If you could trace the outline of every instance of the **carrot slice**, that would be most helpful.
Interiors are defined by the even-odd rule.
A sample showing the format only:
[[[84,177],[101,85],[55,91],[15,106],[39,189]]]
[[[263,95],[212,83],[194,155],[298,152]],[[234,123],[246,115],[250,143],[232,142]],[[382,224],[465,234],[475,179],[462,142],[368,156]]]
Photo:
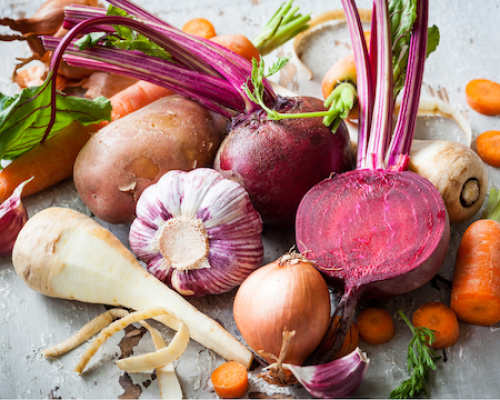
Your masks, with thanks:
[[[463,235],[458,250],[452,288],[450,306],[460,320],[473,324],[486,326],[500,322],[500,223],[496,221],[487,219],[481,219],[471,224]]]
[[[488,164],[495,167],[500,167],[500,131],[492,130],[483,133],[479,135],[476,141],[477,149],[478,154],[483,161]]]
[[[382,344],[391,340],[395,334],[394,324],[391,316],[386,310],[379,308],[368,308],[361,312],[358,317],[358,322],[359,332],[361,339],[371,344]]]
[[[238,54],[251,62],[254,57],[258,61],[260,61],[260,54],[258,50],[249,39],[242,35],[238,34],[227,34],[213,37],[211,40],[232,51]]]
[[[357,324],[353,321],[343,342],[341,347],[335,354],[333,358],[337,359],[341,358],[355,350],[359,345],[359,330]],[[336,337],[336,334],[340,324],[340,316],[336,316],[329,328],[327,332],[326,337],[323,341],[318,350],[319,354],[323,354],[327,352],[333,344]]]
[[[435,331],[435,340],[428,346],[434,349],[439,349],[448,347],[455,343],[458,339],[460,334],[458,320],[452,309],[442,303],[436,302],[430,302],[423,305],[413,313],[412,320],[413,327],[425,327]]]
[[[183,26],[182,31],[200,37],[207,39],[213,38],[216,34],[215,29],[211,22],[203,18],[196,18],[189,21]]]
[[[482,114],[489,115],[496,115],[500,114],[500,84],[486,79],[477,79],[469,82],[467,85],[465,90],[466,94],[466,99],[470,107],[474,110]]]
[[[248,378],[247,369],[241,364],[237,362],[231,361],[224,363],[214,370],[211,375],[211,381],[218,396],[222,398],[235,398],[242,397],[248,389]]]

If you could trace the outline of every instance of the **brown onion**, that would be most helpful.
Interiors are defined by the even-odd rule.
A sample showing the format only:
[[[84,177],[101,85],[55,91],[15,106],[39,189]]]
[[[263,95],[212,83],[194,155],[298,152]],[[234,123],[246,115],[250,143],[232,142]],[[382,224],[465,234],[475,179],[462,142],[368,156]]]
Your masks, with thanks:
[[[283,384],[292,383],[281,369],[281,362],[301,365],[320,343],[328,329],[330,318],[330,298],[326,282],[321,275],[309,260],[297,253],[291,253],[253,272],[241,285],[235,297],[233,311],[236,324],[243,338],[251,349],[264,357],[271,364],[271,373],[267,380],[273,383]],[[281,351],[283,337],[288,337],[289,347],[286,352]],[[296,332],[291,335],[283,335],[283,331]],[[272,371],[277,367],[278,371]]]

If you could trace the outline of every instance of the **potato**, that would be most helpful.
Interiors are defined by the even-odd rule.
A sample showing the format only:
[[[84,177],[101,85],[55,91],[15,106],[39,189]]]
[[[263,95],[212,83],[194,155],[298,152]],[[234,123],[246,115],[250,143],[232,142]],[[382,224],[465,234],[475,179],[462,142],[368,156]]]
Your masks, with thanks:
[[[74,170],[74,181],[81,198],[91,211],[102,220],[113,223],[127,223],[134,219],[136,203],[144,189],[156,182],[167,171],[176,169],[188,171],[198,167],[212,166],[215,155],[226,131],[226,121],[221,117],[207,110],[195,102],[178,95],[173,95],[160,99],[141,109],[111,123],[93,136],[84,147],[76,160]]]

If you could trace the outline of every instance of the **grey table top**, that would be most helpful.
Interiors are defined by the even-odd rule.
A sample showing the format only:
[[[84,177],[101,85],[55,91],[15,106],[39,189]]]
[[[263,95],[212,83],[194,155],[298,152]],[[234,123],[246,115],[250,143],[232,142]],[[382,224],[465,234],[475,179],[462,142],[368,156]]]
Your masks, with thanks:
[[[132,351],[136,354],[152,350],[151,341],[143,333],[127,338],[121,333],[110,339],[91,362],[89,370],[80,377],[73,369],[85,345],[58,359],[45,360],[40,351],[69,337],[87,322],[105,310],[102,306],[49,298],[29,290],[16,275],[10,258],[0,258],[0,398],[156,398],[160,395],[153,373],[126,374],[114,365],[113,360]],[[442,44],[427,62],[424,81],[427,86],[446,89],[451,104],[468,116],[475,137],[486,130],[500,129],[500,118],[482,116],[470,110],[465,101],[464,88],[471,79],[484,77],[500,82],[500,0],[431,0],[430,21],[440,27]],[[459,341],[446,351],[447,362],[439,361],[437,371],[432,374],[429,390],[431,398],[498,398],[500,394],[500,326],[480,327],[460,323],[461,333]],[[407,375],[405,358],[410,332],[396,315],[399,308],[409,315],[421,304],[430,301],[449,302],[450,290],[444,285],[433,286],[429,283],[417,291],[382,302],[395,318],[397,336],[390,342],[381,346],[361,345],[371,359],[370,369],[356,396],[362,398],[385,398]],[[212,21],[219,33],[241,33],[252,38],[281,2],[276,0],[185,0],[178,2],[163,0],[140,0],[140,4],[177,26],[181,26],[191,18],[202,16]],[[310,81],[294,61],[281,74],[279,82],[298,93],[320,97],[320,79],[332,63],[346,53],[346,30],[344,26],[326,26],[307,44],[303,58],[315,75]],[[216,398],[209,379],[211,371],[224,360],[195,342],[191,342],[186,353],[175,364],[185,398]],[[57,206],[69,207],[88,213],[78,196],[72,182],[69,180],[23,201],[32,215],[46,207]],[[223,324],[231,333],[238,335],[231,311],[234,292],[219,296],[192,300],[193,304]],[[16,57],[25,57],[30,53],[25,43],[0,43],[0,91],[14,94],[18,89],[8,80]],[[422,138],[448,138],[463,141],[459,129],[451,121],[436,119],[419,120],[417,135]],[[288,250],[293,242],[293,232],[266,229],[263,238],[265,246],[265,263],[272,261]],[[258,379],[254,371],[250,379],[250,397],[275,396],[311,397],[302,388],[274,388]],[[41,0],[0,0],[0,15],[11,17],[29,16],[41,5]],[[459,239],[469,223],[453,226],[448,255],[440,273],[443,277],[451,279]],[[314,1],[296,0],[303,11],[317,15],[323,11],[340,8],[340,1],[318,0]],[[100,221],[128,246],[128,226],[107,224]],[[488,167],[490,186],[498,188],[500,180],[499,170]],[[292,47],[289,43],[279,50],[279,54],[290,54]],[[370,0],[358,1],[359,7],[370,7]],[[172,337],[172,332],[163,329],[166,337]],[[276,58],[276,52],[267,57],[270,61]]]

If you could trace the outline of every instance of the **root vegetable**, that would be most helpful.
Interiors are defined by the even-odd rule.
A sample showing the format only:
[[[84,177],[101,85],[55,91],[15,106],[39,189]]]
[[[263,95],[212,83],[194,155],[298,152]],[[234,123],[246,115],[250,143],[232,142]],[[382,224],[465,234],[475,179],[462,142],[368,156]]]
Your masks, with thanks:
[[[460,331],[457,317],[453,311],[449,307],[442,303],[438,302],[430,302],[422,305],[413,313],[412,319],[412,323],[415,328],[424,327],[434,331],[435,337],[432,343],[428,343],[429,347],[436,349],[446,348],[454,344],[459,339]]]
[[[353,320],[340,349],[335,354],[333,358],[337,359],[341,358],[355,350],[359,345],[359,329],[356,323]],[[331,323],[328,330],[326,335],[317,351],[318,355],[321,355],[327,352],[333,344],[340,324],[340,316],[336,316]]]
[[[96,216],[105,221],[113,223],[121,223],[130,222],[134,219],[136,203],[145,188],[158,181],[162,175],[171,170],[182,170],[187,171],[199,167],[211,166],[217,150],[222,140],[226,124],[223,119],[205,109],[198,104],[179,95],[162,98],[143,108],[111,123],[102,129],[89,140],[76,159],[74,170],[75,185],[83,201]]]
[[[438,191],[429,181],[414,173],[407,171],[410,149],[416,121],[427,43],[428,0],[417,0],[413,17],[405,21],[405,27],[400,26],[409,41],[408,68],[400,113],[393,133],[392,117],[396,92],[391,39],[391,15],[386,0],[374,1],[377,34],[372,33],[370,47],[376,51],[377,68],[376,83],[372,81],[372,67],[354,1],[342,0],[351,34],[358,75],[360,118],[358,137],[358,170],[336,175],[317,184],[304,196],[297,211],[296,226],[296,238],[299,250],[315,261],[316,267],[337,287],[343,287],[344,293],[334,314],[342,313],[341,323],[331,351],[335,352],[340,348],[354,315],[357,301],[363,294],[375,297],[391,296],[411,291],[428,282],[440,268],[446,257],[450,234],[449,220],[444,203]]]
[[[359,332],[361,339],[371,344],[382,344],[391,340],[395,334],[394,324],[391,316],[386,310],[379,308],[369,308],[362,311],[358,316],[358,322]]]
[[[211,375],[211,381],[215,391],[218,396],[223,399],[232,398],[241,398],[248,389],[249,384],[248,381],[248,373],[246,368],[242,365],[236,362],[226,362],[215,369]]]
[[[500,131],[496,130],[492,130],[483,133],[478,136],[476,140],[477,151],[481,160],[490,165],[494,167],[500,167]]]
[[[475,79],[468,83],[465,89],[466,99],[470,107],[474,110],[485,115],[496,115],[500,114],[500,85],[496,82],[486,79]]]
[[[469,226],[463,235],[457,253],[452,289],[450,307],[460,320],[473,324],[486,326],[500,322],[500,241],[499,194],[498,190],[491,189],[487,209],[482,219],[474,222]]]
[[[188,21],[182,28],[183,31],[190,34],[207,39],[210,39],[216,36],[215,29],[211,22],[203,18],[196,18]]]
[[[29,287],[48,296],[94,303],[100,303],[140,310],[144,310],[153,306],[166,307],[177,315],[188,325],[192,338],[227,359],[237,361],[248,367],[252,359],[252,353],[226,331],[217,323],[204,315],[180,296],[145,271],[133,255],[108,231],[91,219],[73,210],[57,208],[50,208],[40,212],[30,219],[21,232],[15,245],[13,253],[13,263],[18,274]],[[174,318],[159,315],[158,320],[173,329],[179,329],[179,322]]]
[[[243,283],[236,294],[233,307],[234,319],[239,330],[249,347],[263,356],[270,364],[278,360],[278,365],[272,367],[267,380],[273,383],[290,384],[289,378],[282,369],[280,363],[285,362],[301,365],[322,340],[328,328],[330,320],[330,302],[328,288],[321,275],[308,260],[297,254],[292,253],[253,272]],[[287,339],[283,340],[283,334]]]

